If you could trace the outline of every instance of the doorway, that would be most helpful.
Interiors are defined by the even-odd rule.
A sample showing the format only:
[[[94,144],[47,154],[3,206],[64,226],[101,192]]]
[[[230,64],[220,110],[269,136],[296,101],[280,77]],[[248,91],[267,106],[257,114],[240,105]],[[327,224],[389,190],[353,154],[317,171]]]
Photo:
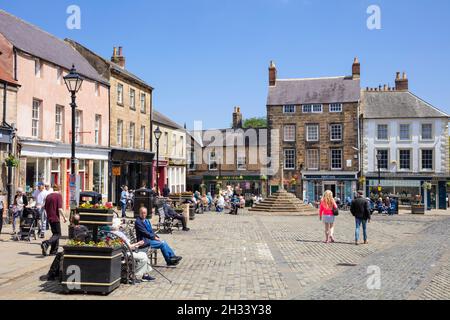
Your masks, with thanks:
[[[331,191],[333,193],[333,197],[335,197],[337,196],[336,191],[336,183],[330,182],[324,182],[323,189],[324,187],[324,192],[327,191]]]

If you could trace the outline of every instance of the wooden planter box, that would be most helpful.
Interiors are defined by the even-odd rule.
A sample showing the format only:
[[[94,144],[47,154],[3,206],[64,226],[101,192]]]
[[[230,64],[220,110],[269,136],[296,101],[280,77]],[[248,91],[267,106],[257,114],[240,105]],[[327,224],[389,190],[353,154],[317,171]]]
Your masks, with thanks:
[[[412,214],[420,214],[424,215],[425,213],[425,208],[426,207],[417,205],[413,205],[411,206]]]
[[[76,211],[79,216],[80,216],[80,220],[79,224],[88,226],[90,225],[103,226],[108,225],[112,225],[113,220],[114,216],[114,213],[112,209],[95,209],[93,208],[89,209],[77,208]]]
[[[122,251],[121,247],[113,248],[82,247],[64,246],[63,275],[62,285],[65,293],[86,293],[109,294],[120,286],[121,278],[121,265]],[[78,278],[73,275],[73,270],[79,268],[80,274]]]

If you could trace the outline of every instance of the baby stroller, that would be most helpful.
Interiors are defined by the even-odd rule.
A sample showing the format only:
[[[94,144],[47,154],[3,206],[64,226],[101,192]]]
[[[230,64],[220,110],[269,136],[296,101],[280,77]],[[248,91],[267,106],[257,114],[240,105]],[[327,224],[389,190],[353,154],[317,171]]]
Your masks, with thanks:
[[[24,208],[22,215],[20,218],[20,231],[17,235],[17,241],[31,241],[31,237],[32,235],[36,241],[38,236],[36,235],[40,217],[39,209],[33,208]]]

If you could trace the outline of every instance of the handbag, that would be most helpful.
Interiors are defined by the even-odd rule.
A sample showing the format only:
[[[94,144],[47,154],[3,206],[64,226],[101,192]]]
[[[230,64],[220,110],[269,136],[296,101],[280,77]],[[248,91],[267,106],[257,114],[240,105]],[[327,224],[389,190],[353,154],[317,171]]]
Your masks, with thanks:
[[[339,216],[339,209],[337,207],[333,207],[333,210],[332,211],[334,216]]]

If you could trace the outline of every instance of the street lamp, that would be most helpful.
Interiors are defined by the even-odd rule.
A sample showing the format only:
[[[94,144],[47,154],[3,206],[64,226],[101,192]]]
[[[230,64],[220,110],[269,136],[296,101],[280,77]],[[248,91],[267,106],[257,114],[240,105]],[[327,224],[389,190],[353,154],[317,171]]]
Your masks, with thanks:
[[[159,142],[162,135],[162,132],[158,126],[156,130],[154,131],[154,135],[156,140],[157,146],[157,157],[156,182],[156,187],[157,195],[159,195]]]
[[[378,188],[379,196],[381,196],[381,169],[380,165],[381,159],[382,157],[380,152],[377,152],[376,159],[377,159],[378,175]]]
[[[71,174],[75,176],[75,165],[76,161],[75,156],[75,138],[76,134],[75,129],[76,105],[76,94],[80,89],[83,83],[83,79],[77,72],[74,65],[72,65],[72,68],[67,76],[64,77],[64,80],[69,92],[71,93],[71,97],[72,101],[71,100],[72,118],[72,135],[71,148],[72,146],[71,155]]]

